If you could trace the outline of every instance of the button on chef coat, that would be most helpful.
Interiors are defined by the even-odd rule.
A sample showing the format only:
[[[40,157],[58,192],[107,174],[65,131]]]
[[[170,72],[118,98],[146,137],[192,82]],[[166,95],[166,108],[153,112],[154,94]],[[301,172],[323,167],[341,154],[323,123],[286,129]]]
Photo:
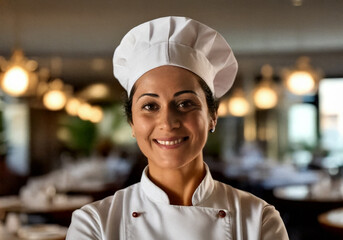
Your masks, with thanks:
[[[150,180],[147,175],[148,167],[144,170],[140,182],[122,190],[117,191],[114,195],[93,203],[89,204],[74,212],[72,217],[72,221],[67,234],[67,240],[101,240],[179,240],[183,239],[192,240],[287,240],[288,238],[286,230],[278,211],[271,205],[249,193],[237,189],[213,179],[206,164],[206,175],[194,193],[192,199],[192,206],[185,206],[171,205],[167,194]]]

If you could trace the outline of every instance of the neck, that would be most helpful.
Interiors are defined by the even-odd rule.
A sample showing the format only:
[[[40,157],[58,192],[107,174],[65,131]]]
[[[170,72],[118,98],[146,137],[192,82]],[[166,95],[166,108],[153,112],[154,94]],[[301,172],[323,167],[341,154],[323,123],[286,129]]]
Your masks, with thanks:
[[[153,166],[149,166],[149,176],[150,180],[154,182],[158,186],[165,191],[169,198],[170,204],[177,205],[192,206],[192,197],[194,192],[201,182],[204,177],[206,172],[204,164],[202,160],[200,161],[195,160],[190,163],[180,168],[174,169],[158,169]]]

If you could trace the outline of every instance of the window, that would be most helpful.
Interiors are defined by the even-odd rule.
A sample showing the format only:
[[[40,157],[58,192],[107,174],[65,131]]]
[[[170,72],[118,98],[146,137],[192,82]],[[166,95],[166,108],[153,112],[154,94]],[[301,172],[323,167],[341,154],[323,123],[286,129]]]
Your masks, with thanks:
[[[331,151],[343,151],[343,78],[336,78],[334,79],[324,79],[320,82],[319,89],[319,98],[320,120],[320,124],[321,144],[324,149]]]
[[[314,148],[317,142],[316,125],[316,112],[317,112],[316,108],[313,104],[305,103],[299,103],[301,104],[296,104],[291,107],[289,111],[288,118],[289,125],[288,130],[288,135],[289,141],[291,146],[296,146],[304,148]]]

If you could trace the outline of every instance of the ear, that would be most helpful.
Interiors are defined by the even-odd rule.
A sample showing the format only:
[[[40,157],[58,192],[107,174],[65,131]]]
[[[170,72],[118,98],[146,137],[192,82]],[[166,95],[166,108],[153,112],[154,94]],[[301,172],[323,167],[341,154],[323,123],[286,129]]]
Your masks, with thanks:
[[[132,137],[136,138],[135,137],[135,131],[134,130],[133,125],[131,122],[130,124]]]

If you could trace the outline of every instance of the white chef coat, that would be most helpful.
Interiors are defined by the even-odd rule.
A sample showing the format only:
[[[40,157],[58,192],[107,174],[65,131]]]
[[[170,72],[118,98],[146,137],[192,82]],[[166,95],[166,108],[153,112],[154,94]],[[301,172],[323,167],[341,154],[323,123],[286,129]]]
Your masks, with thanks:
[[[153,183],[147,176],[148,167],[144,170],[140,182],[122,190],[117,191],[114,195],[93,203],[89,204],[74,212],[72,217],[72,221],[67,234],[67,240],[147,240],[230,240],[288,240],[287,232],[278,211],[271,205],[251,194],[237,189],[213,179],[206,164],[206,175],[194,193],[192,199],[192,206],[179,206],[170,204],[167,194]]]

